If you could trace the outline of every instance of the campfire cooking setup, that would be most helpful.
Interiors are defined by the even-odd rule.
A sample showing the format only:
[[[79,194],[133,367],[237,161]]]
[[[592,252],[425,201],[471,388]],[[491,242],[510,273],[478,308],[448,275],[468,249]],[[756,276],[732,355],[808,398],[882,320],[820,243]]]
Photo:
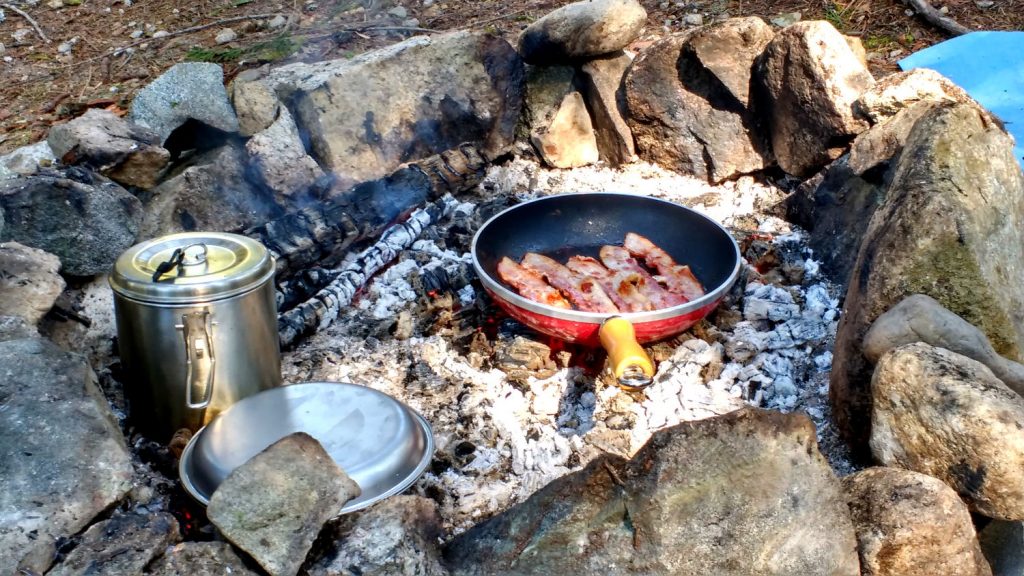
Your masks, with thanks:
[[[640,388],[651,383],[655,368],[638,343],[662,340],[684,331],[708,314],[718,303],[735,281],[740,269],[739,249],[732,237],[716,223],[694,211],[665,201],[633,195],[590,193],[543,198],[520,204],[505,211],[486,222],[474,238],[472,249],[474,267],[485,289],[509,315],[535,330],[571,342],[604,346],[610,357],[611,370],[622,386]],[[601,257],[601,247],[620,245],[627,234],[641,232],[669,254],[688,264],[696,276],[708,289],[706,293],[672,306],[635,312],[611,313],[568,309],[534,301],[512,291],[500,279],[502,258],[520,260],[525,254]],[[614,294],[634,285],[628,280],[614,280],[608,292]],[[591,276],[580,281],[598,283]]]
[[[730,18],[655,38],[636,0],[591,0],[566,5],[526,26],[516,44],[479,30],[416,37],[356,57],[248,68],[226,79],[219,63],[177,64],[135,95],[127,113],[93,109],[51,128],[47,140],[0,158],[0,541],[0,572],[32,576],[223,574],[301,576],[608,574],[921,575],[991,576],[1017,545],[1024,516],[1024,294],[1024,177],[1003,124],[950,81],[927,69],[874,78],[854,42],[825,21],[774,25],[757,18]]]

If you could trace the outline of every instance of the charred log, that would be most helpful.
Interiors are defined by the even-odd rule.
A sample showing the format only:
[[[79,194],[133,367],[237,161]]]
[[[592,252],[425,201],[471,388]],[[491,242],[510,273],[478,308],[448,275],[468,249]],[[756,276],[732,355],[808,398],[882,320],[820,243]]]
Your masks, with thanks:
[[[290,310],[279,315],[278,324],[282,347],[290,345],[299,337],[316,329],[329,325],[338,315],[342,307],[347,306],[369,278],[395,258],[398,252],[410,246],[426,227],[450,214],[458,204],[452,196],[446,195],[425,208],[414,211],[405,222],[393,225],[384,232],[378,241],[358,255],[355,259],[336,271],[324,271],[325,275],[335,274],[329,284],[309,299]]]
[[[277,273],[279,278],[288,278],[293,272],[314,266],[332,266],[356,242],[375,237],[386,227],[418,207],[445,194],[464,192],[482,181],[488,160],[472,145],[465,144],[456,149],[405,165],[386,177],[357,185],[318,204],[308,206],[265,224],[248,230],[245,234],[263,243],[277,257]],[[319,185],[329,189],[330,181]]]

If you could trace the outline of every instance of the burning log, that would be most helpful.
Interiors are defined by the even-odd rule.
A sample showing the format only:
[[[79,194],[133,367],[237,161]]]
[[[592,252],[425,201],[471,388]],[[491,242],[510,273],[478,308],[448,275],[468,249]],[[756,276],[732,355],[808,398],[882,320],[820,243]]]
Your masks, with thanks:
[[[474,145],[464,144],[455,149],[406,165],[384,178],[359,184],[321,203],[305,207],[280,218],[246,231],[246,235],[259,241],[272,251],[277,259],[277,276],[281,278],[310,267],[337,262],[344,251],[355,243],[376,236],[387,226],[414,209],[447,193],[455,194],[470,189],[482,180],[488,160]],[[313,273],[305,280],[318,288],[324,287]],[[325,192],[333,183],[328,179],[319,186]]]
[[[406,221],[392,226],[385,231],[379,240],[342,268],[334,271],[327,270],[322,273],[323,278],[333,275],[329,283],[313,297],[279,316],[278,325],[282,346],[289,346],[300,336],[308,331],[327,326],[337,317],[341,308],[349,304],[356,293],[370,277],[389,263],[399,251],[411,245],[427,226],[451,214],[458,203],[449,193],[424,208],[414,211]]]

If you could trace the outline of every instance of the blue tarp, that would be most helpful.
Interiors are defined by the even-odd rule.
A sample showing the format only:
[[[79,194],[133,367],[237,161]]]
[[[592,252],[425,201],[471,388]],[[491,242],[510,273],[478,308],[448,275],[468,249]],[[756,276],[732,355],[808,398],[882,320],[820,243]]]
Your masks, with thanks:
[[[1016,144],[1014,155],[1024,169],[1024,32],[1003,32],[987,31],[971,33],[948,40],[915,53],[898,62],[902,69],[927,68],[937,71],[961,87],[976,100],[1003,121],[1008,132],[1014,137]]]

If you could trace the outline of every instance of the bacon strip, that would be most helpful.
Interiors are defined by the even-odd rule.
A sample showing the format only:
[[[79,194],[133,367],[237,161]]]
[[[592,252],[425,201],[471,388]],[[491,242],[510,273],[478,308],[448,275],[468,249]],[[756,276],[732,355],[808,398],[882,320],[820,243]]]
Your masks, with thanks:
[[[572,271],[551,258],[535,253],[526,253],[521,263],[523,267],[545,278],[547,282],[567,295],[571,303],[581,310],[592,312],[617,313],[619,309],[594,278],[584,275],[576,275]]]
[[[677,264],[670,255],[645,237],[631,232],[626,235],[624,245],[625,249],[632,255],[643,259],[648,266],[656,269],[670,291],[683,296],[688,300],[693,300],[704,295],[705,291],[700,283],[692,273],[688,266]]]
[[[571,305],[557,290],[545,282],[539,275],[526,269],[507,257],[503,257],[496,268],[500,279],[515,288],[519,294],[528,299],[536,302],[560,308],[570,309]]]
[[[583,256],[573,256],[568,260],[566,267],[575,274],[595,278],[620,311],[633,312],[639,312],[652,310],[656,307],[637,289],[636,282],[640,280],[636,275],[610,271],[594,258]]]
[[[685,303],[687,299],[681,295],[670,292],[661,286],[630,254],[625,248],[614,246],[603,246],[600,250],[599,254],[602,261],[610,270],[636,275],[640,278],[636,283],[637,289],[649,299],[657,309],[669,307]]]

